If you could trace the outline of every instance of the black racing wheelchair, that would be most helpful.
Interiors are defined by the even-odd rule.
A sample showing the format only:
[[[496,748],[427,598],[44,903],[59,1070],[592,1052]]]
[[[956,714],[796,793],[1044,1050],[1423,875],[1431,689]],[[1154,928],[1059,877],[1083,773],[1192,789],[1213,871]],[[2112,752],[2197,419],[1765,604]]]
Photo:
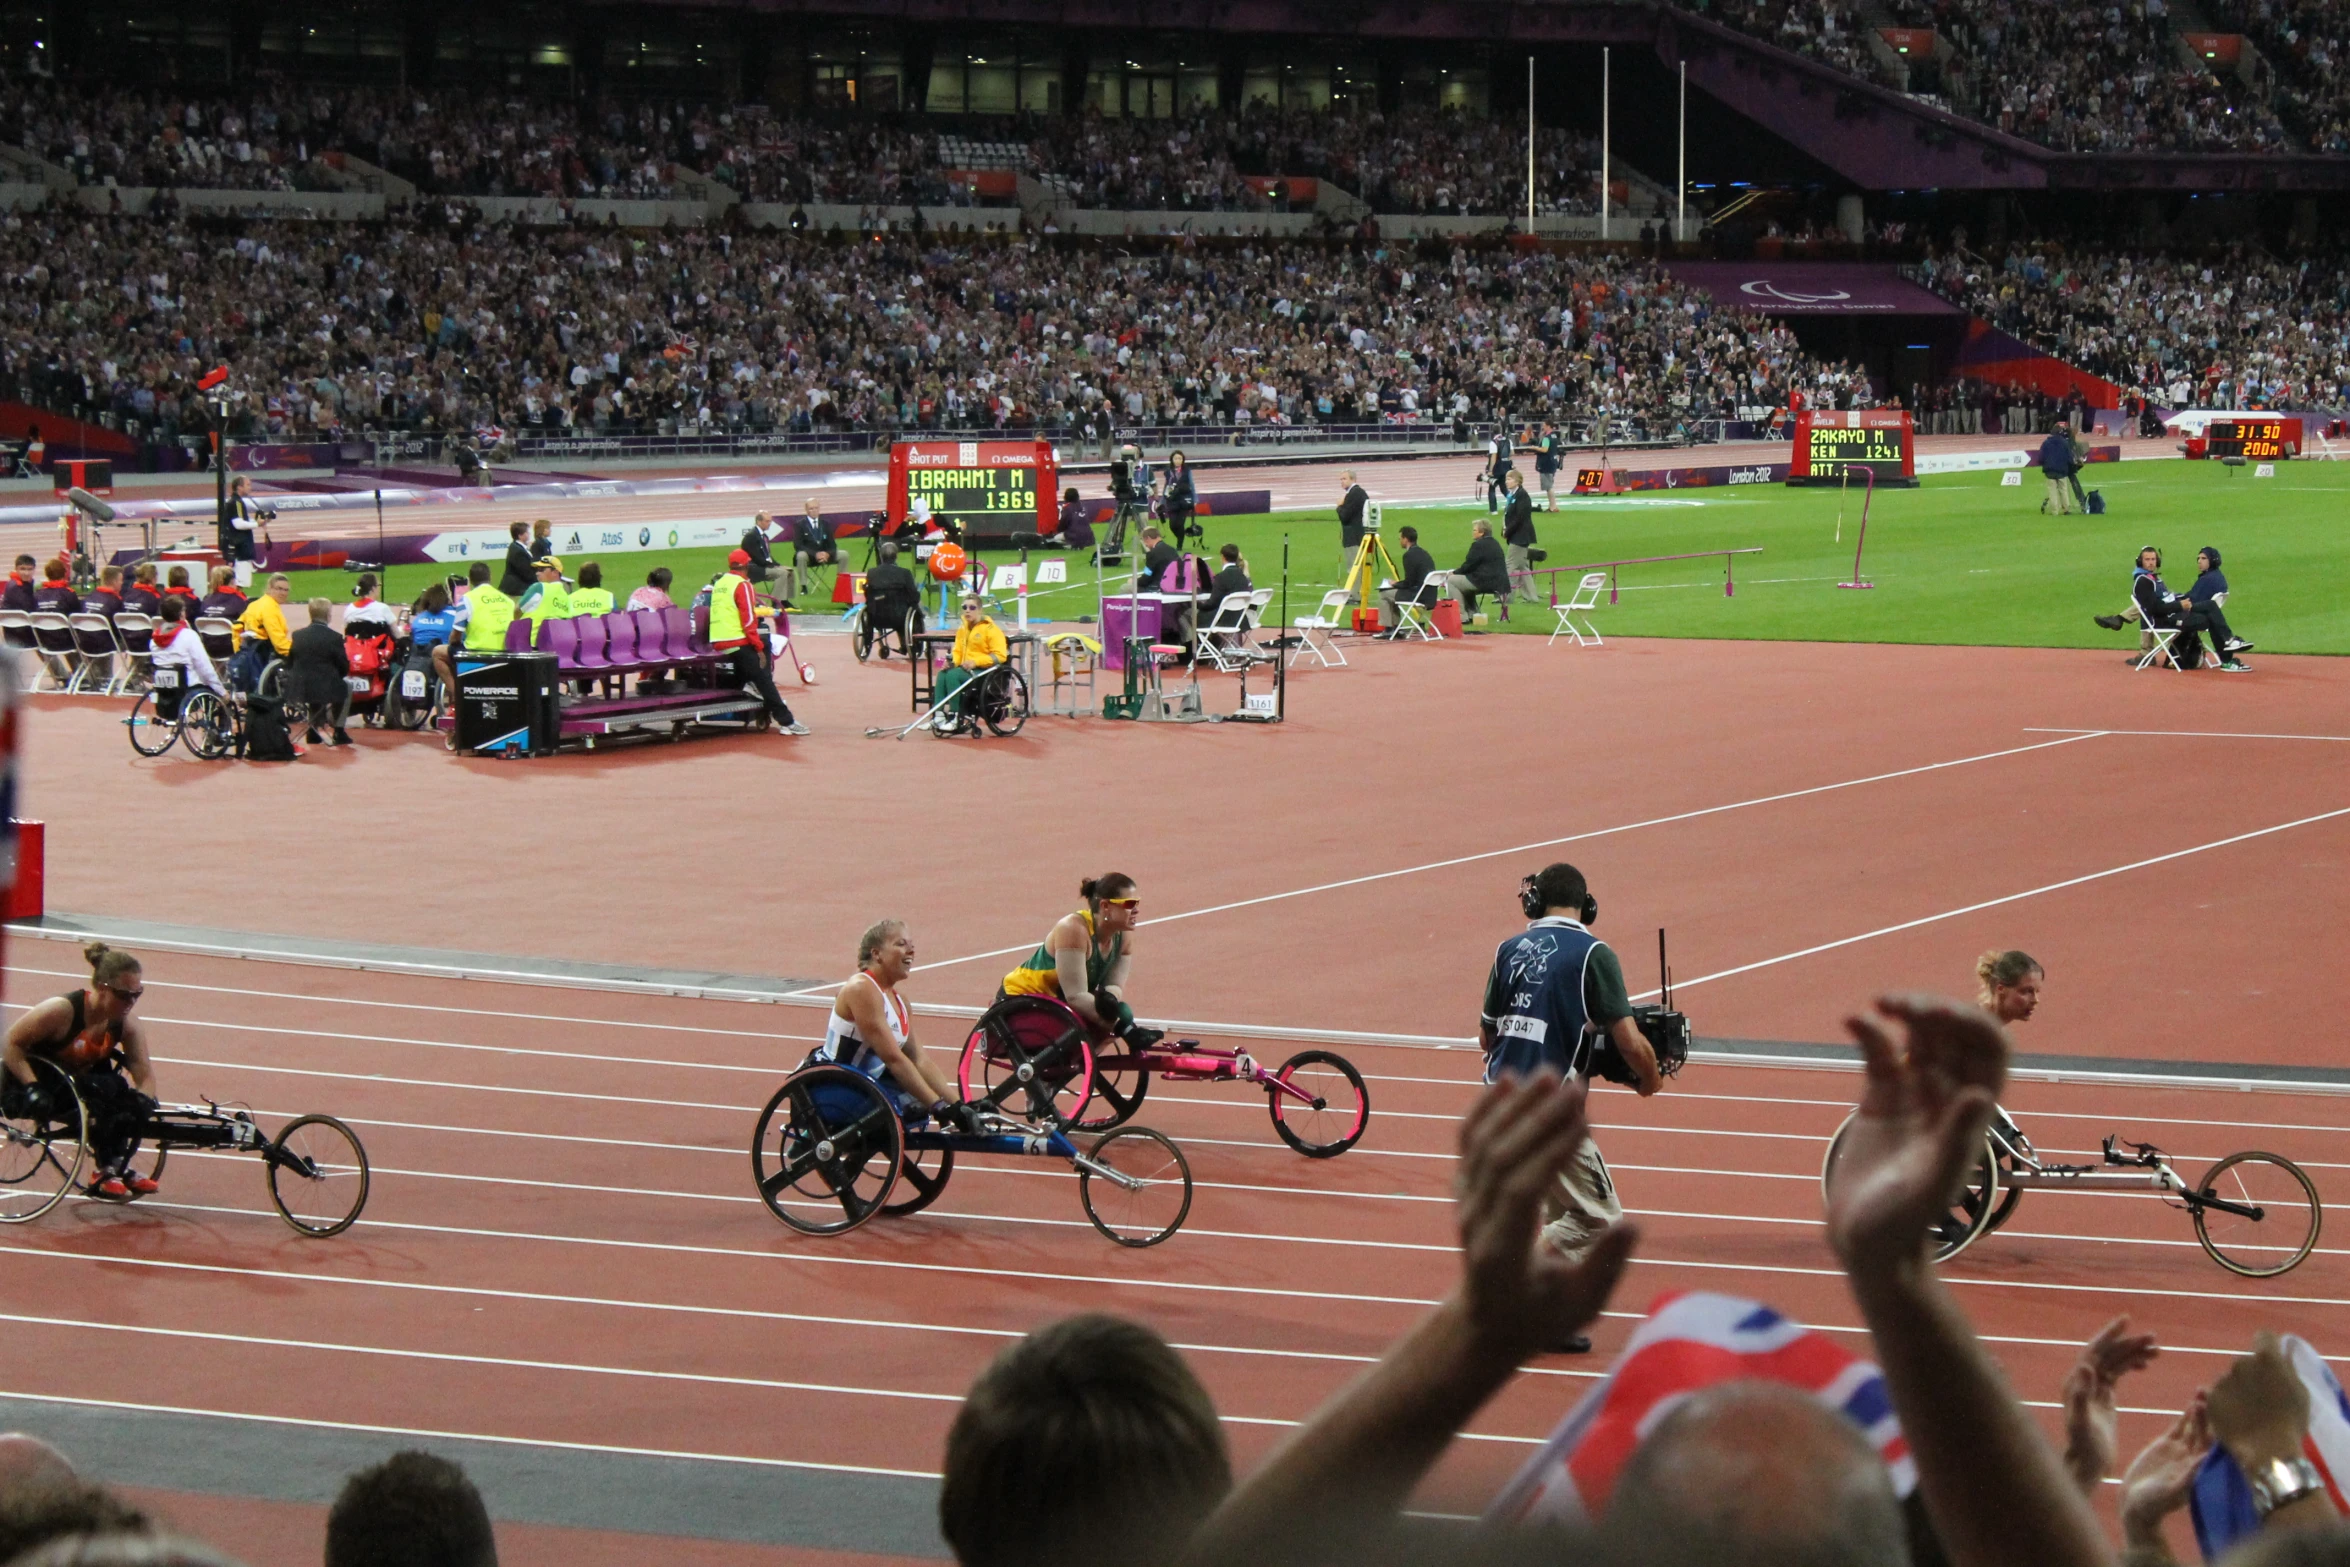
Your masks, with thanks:
[[[812,1055],[784,1081],[759,1118],[751,1149],[755,1189],[778,1219],[804,1234],[830,1236],[852,1231],[878,1215],[903,1218],[929,1207],[943,1193],[959,1156],[987,1154],[1062,1159],[1076,1171],[1080,1204],[1093,1227],[1122,1247],[1152,1247],[1178,1232],[1189,1213],[1194,1188],[1187,1161],[1176,1143],[1150,1128],[1124,1124],[1081,1147],[1069,1130],[1091,1094],[1094,1060],[1084,1037],[1063,1035],[1037,1048],[1006,1024],[1013,1002],[989,1009],[973,1030],[988,1038],[993,1069],[985,1094],[968,1101],[976,1129],[966,1132],[936,1126],[889,1081]]]
[[[157,1105],[149,1109],[139,1129],[140,1148],[133,1158],[134,1172],[158,1179],[172,1150],[256,1154],[263,1162],[270,1201],[287,1223],[302,1235],[322,1237],[343,1233],[357,1220],[368,1196],[371,1172],[359,1138],[342,1121],[323,1115],[303,1115],[289,1122],[273,1137],[264,1133],[249,1111],[206,1103],[199,1105]],[[32,1063],[43,1103],[38,1114],[27,1113],[22,1093],[0,1095],[0,1223],[25,1223],[43,1216],[77,1188],[95,1200],[106,1201],[80,1181],[91,1159],[88,1113],[72,1078],[52,1061],[36,1058]]]

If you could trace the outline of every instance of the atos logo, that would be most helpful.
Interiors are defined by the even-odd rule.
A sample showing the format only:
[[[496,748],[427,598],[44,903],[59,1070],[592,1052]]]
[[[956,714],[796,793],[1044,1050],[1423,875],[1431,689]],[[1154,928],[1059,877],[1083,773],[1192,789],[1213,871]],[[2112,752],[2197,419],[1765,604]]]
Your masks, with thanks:
[[[619,531],[606,531],[600,535],[600,547],[609,548],[616,548],[622,546],[624,542],[624,534]]]
[[[1810,292],[1785,288],[1767,279],[1759,279],[1741,284],[1740,292],[1750,297],[1774,299],[1791,304],[1814,304],[1847,301],[1852,298],[1849,292],[1841,290]]]

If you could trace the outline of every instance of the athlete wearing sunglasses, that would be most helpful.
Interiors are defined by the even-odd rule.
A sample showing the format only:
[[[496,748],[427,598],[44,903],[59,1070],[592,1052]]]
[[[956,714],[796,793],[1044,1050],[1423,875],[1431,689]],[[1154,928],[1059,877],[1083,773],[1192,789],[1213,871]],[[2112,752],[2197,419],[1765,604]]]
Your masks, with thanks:
[[[143,1122],[156,1103],[154,1076],[143,1033],[130,1013],[143,994],[141,965],[133,955],[94,941],[83,949],[93,974],[90,986],[30,1007],[9,1029],[0,1059],[0,1117],[54,1121],[71,1115],[51,1077],[45,1084],[34,1060],[49,1060],[69,1078],[89,1116],[89,1142],[95,1162],[89,1190],[94,1195],[120,1201],[157,1191],[158,1183],[129,1169]]]
[[[1080,883],[1087,906],[1058,920],[1039,949],[1004,978],[996,1000],[1025,995],[1052,996],[1064,1002],[1101,1036],[1116,1035],[1138,1050],[1158,1041],[1163,1032],[1139,1026],[1124,995],[1132,960],[1131,934],[1139,923],[1137,886],[1130,876],[1114,872]]]

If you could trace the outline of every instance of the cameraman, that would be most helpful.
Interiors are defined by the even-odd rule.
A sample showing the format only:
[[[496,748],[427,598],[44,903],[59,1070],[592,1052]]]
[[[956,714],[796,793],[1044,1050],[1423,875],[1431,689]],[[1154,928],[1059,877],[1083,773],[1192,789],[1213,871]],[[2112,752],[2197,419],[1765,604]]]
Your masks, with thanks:
[[[1637,1026],[1620,964],[1612,950],[1589,932],[1598,910],[1580,870],[1559,861],[1526,878],[1520,888],[1520,904],[1530,922],[1525,931],[1500,943],[1489,975],[1480,1022],[1486,1081],[1544,1073],[1565,1077],[1595,1075],[1599,1053],[1611,1044],[1636,1080],[1635,1089],[1643,1098],[1659,1091],[1663,1080],[1654,1051]],[[1579,1260],[1622,1215],[1620,1202],[1596,1142],[1588,1139],[1545,1199],[1544,1239],[1568,1260]],[[1556,1353],[1587,1353],[1589,1338],[1576,1333],[1551,1346]]]
[[[1142,461],[1139,447],[1127,442],[1109,464],[1108,476],[1115,509],[1101,548],[1107,565],[1122,557],[1127,529],[1135,516],[1144,506],[1150,481],[1148,466]]]

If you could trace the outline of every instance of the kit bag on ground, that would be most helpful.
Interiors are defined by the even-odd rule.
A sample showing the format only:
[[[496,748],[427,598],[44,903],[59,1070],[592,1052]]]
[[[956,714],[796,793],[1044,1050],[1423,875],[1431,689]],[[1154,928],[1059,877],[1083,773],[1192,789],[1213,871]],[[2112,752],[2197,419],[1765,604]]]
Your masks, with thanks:
[[[290,761],[298,759],[281,703],[255,697],[247,698],[244,758],[255,761]]]

